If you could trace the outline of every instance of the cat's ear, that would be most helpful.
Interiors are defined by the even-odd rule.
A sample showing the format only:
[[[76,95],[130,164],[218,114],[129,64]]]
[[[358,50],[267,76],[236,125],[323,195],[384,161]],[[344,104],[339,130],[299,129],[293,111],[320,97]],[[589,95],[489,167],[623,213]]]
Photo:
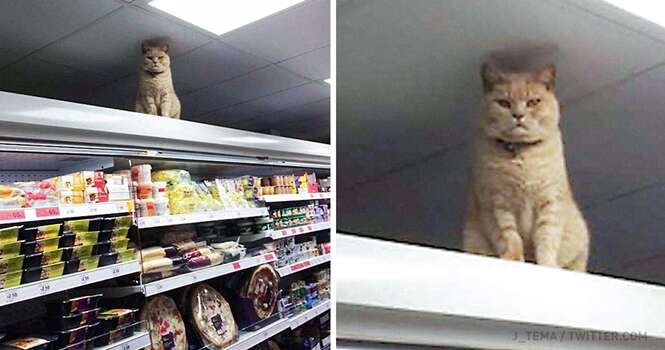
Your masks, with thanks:
[[[544,67],[535,73],[534,74],[535,80],[545,85],[548,90],[553,90],[555,86],[556,76],[556,69],[553,64],[549,64]]]
[[[484,91],[487,92],[492,90],[494,85],[506,80],[504,76],[493,64],[486,62],[481,65],[481,76],[482,78]]]
[[[161,45],[161,49],[164,53],[168,53],[169,47],[169,45],[165,43]]]
[[[141,45],[142,53],[144,54],[148,51],[149,47],[146,42],[142,42]]]

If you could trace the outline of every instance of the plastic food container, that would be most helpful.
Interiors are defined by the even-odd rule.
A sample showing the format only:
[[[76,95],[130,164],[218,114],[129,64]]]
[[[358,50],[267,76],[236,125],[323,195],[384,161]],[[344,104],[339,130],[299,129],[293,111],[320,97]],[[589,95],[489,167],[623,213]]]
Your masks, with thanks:
[[[85,219],[73,220],[65,221],[63,225],[63,231],[76,232],[99,231],[101,227],[102,218],[94,218],[92,219]]]
[[[114,251],[122,251],[127,250],[128,245],[129,241],[128,239],[119,239],[121,240],[111,241],[111,250]]]
[[[112,245],[110,241],[106,241],[108,242],[102,242],[95,244],[92,245],[92,255],[99,255],[109,253],[111,249],[111,245]]]
[[[54,264],[32,268],[27,269],[23,270],[23,274],[21,280],[21,284],[24,284],[46,279],[52,278],[59,277],[63,275],[64,267],[64,263],[60,262]]]
[[[127,228],[131,227],[132,223],[132,216],[122,216],[120,217],[103,218],[101,225],[101,230],[112,230],[118,228]]]
[[[19,232],[22,227],[23,226],[12,226],[14,227],[9,227],[1,229],[0,230],[0,244],[15,242],[20,239],[19,238]]]
[[[116,264],[118,259],[118,253],[116,252],[113,252],[104,254],[98,256],[98,267],[101,267]]]
[[[118,263],[122,263],[130,261],[135,260],[136,250],[137,249],[126,249],[128,250],[124,250],[118,251]]]
[[[135,326],[130,324],[117,329],[106,332],[100,334],[98,329],[99,336],[94,339],[94,345],[97,347],[106,346],[115,343],[132,336],[134,333]]]
[[[52,342],[44,338],[34,337],[24,337],[11,340],[0,344],[0,348],[15,350],[48,350]]]
[[[135,321],[135,314],[137,310],[133,309],[110,309],[98,313],[97,317],[100,322],[100,331],[102,334],[133,324]]]
[[[230,306],[220,293],[206,284],[200,284],[194,288],[189,305],[191,312],[191,320],[195,330],[204,341],[204,343],[211,343],[217,347],[222,348],[226,347],[236,340],[238,332],[238,328],[233,316]]]
[[[119,227],[121,228],[116,228],[112,230],[112,234],[110,238],[109,239],[113,240],[117,240],[126,239],[127,236],[129,231],[129,227]]]
[[[85,311],[80,313],[81,317],[80,325],[92,325],[98,323],[97,317],[98,313],[101,309],[100,308],[96,308],[91,310]],[[92,334],[88,334],[90,335],[94,335],[94,333]]]
[[[0,259],[0,274],[5,274],[3,273],[18,271],[22,270],[23,266],[24,256],[20,255],[20,256],[9,258],[4,259]]]
[[[98,231],[91,231],[83,232],[85,231],[80,231],[76,233],[76,239],[74,243],[74,245],[90,245],[98,243],[99,239],[100,232]],[[109,237],[110,239],[110,235],[109,233]]]
[[[29,255],[31,254],[48,252],[57,250],[59,247],[60,237],[56,237],[54,238],[50,238],[29,242],[24,242],[21,247],[21,253],[25,255]]]
[[[100,256],[93,256],[85,258],[79,259],[75,259],[65,262],[64,270],[63,274],[69,274],[88,270],[92,269],[97,268],[100,260]]]
[[[62,248],[62,261],[68,261],[68,260],[84,258],[93,255],[93,251],[94,245],[83,245],[79,246],[76,246],[68,248]]]
[[[19,232],[19,239],[27,241],[33,241],[41,239],[57,237],[61,231],[62,224],[54,224],[50,225],[45,225],[36,227],[24,228]]]
[[[19,285],[21,281],[23,272],[24,271],[20,270],[19,271],[15,271],[6,273],[4,274],[0,274],[0,289],[15,287]]]
[[[95,294],[93,295],[82,296],[63,300],[56,300],[46,301],[45,304],[48,314],[52,316],[64,316],[89,311],[97,308],[98,301],[102,294]]]
[[[23,265],[23,269],[27,269],[41,266],[46,265],[54,264],[61,261],[63,252],[62,248],[51,252],[31,254],[24,256]]]
[[[82,342],[86,340],[87,329],[91,326],[79,326],[79,327],[67,330],[57,332],[57,339],[52,343],[53,349],[60,349],[68,346],[74,344]]]
[[[75,245],[76,238],[76,234],[72,233],[67,233],[60,236],[59,246],[60,248],[64,248],[71,247]]]
[[[49,317],[45,319],[46,323],[48,327],[58,331],[67,330],[73,329],[81,326],[82,314],[78,313],[80,314],[76,314],[58,317]]]
[[[195,270],[211,266],[217,265],[222,263],[224,259],[222,254],[216,253],[210,253],[212,254],[198,256],[193,258],[189,259],[186,264],[187,268],[191,270]]]
[[[16,242],[15,242],[0,244],[0,259],[4,259],[19,256],[21,252],[21,248],[24,241],[18,241]]]

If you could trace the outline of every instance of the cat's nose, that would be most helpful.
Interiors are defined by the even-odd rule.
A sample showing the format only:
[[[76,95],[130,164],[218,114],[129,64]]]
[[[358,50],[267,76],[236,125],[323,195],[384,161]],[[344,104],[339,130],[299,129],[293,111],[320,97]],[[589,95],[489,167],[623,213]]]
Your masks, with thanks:
[[[516,121],[520,121],[524,119],[525,115],[523,114],[517,114],[513,113],[513,117]]]

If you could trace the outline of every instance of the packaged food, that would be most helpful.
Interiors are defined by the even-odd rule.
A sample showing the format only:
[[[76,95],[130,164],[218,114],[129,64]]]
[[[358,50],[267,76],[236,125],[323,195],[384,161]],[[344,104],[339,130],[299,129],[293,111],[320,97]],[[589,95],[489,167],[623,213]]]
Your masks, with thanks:
[[[24,337],[15,339],[2,343],[2,348],[6,349],[17,350],[48,350],[50,345],[51,345],[51,341],[44,338],[38,337]]]
[[[160,247],[154,246],[156,247],[151,247],[145,248],[140,251],[140,255],[143,260],[147,260],[166,257],[174,257],[179,253],[175,247]]]
[[[100,265],[100,256],[92,256],[87,258],[75,259],[64,262],[64,270],[63,274],[69,274],[94,269],[105,265]]]
[[[129,232],[129,227],[119,227],[121,228],[116,228],[111,231],[111,235],[110,240],[121,240],[126,238]]]
[[[187,241],[182,241],[173,243],[173,245],[178,251],[178,252],[182,253],[199,248],[205,246],[205,242],[201,241],[202,242],[197,242],[190,240],[185,240]]]
[[[158,199],[167,199],[167,188],[166,190],[167,183],[164,181],[156,181],[152,183],[152,194],[153,198]]]
[[[136,250],[134,249],[128,249],[126,250],[122,250],[118,251],[118,263],[122,263],[130,261],[135,260]]]
[[[155,204],[155,211],[157,216],[165,216],[170,214],[169,207],[169,200],[166,198],[159,198],[154,200]]]
[[[94,339],[94,346],[100,347],[107,346],[111,344],[116,343],[133,335],[135,326],[133,325],[126,325],[117,329],[102,333],[102,334]]]
[[[182,257],[188,260],[199,256],[211,254],[214,252],[214,249],[210,247],[204,247],[192,250],[191,250],[183,254]]]
[[[113,230],[121,228],[127,228],[131,227],[132,223],[132,216],[121,216],[119,217],[115,217],[103,218],[101,225],[101,230]]]
[[[62,251],[62,261],[66,261],[74,259],[78,259],[91,256],[96,247],[101,244],[96,244],[94,245],[84,245],[61,249]],[[111,243],[107,244],[107,248],[110,248],[110,244]],[[99,250],[99,248],[96,249]]]
[[[118,239],[120,240],[111,241],[111,250],[114,251],[122,251],[127,249],[129,241],[128,239]]]
[[[22,270],[18,270],[20,271],[16,271],[8,272],[4,274],[0,274],[0,289],[9,288],[18,286],[21,282],[22,276]]]
[[[153,194],[152,190],[153,184],[151,183],[139,183],[138,187],[137,188],[137,195],[138,199],[153,199]]]
[[[142,264],[144,274],[145,273],[150,273],[168,271],[176,269],[184,265],[186,261],[182,258],[178,257],[172,258],[159,258],[148,260],[144,260]]]
[[[141,183],[151,183],[151,172],[152,168],[150,164],[143,164],[139,165],[132,166],[131,171],[132,180]]]
[[[53,224],[51,225],[45,225],[36,227],[24,228],[19,232],[19,239],[27,241],[33,241],[41,239],[52,238],[57,237],[60,233],[62,224]]]
[[[98,301],[102,294],[94,294],[92,295],[81,296],[63,300],[52,300],[44,302],[48,314],[52,316],[64,316],[87,311],[92,310],[97,308]]]
[[[77,234],[73,233],[65,233],[59,237],[59,241],[58,246],[60,248],[65,248],[74,246],[76,242]]]
[[[25,192],[17,187],[4,185],[0,185],[0,209],[4,209],[19,208],[27,206],[27,200],[25,197]]]
[[[138,202],[138,210],[140,214],[141,217],[147,217],[154,216],[156,215],[156,211],[155,200],[153,199],[140,199],[136,202]]]
[[[186,264],[187,268],[191,270],[194,270],[220,264],[224,261],[223,255],[216,253],[210,253],[212,254],[203,255],[194,257],[188,260]]]
[[[99,267],[107,266],[109,265],[116,264],[118,259],[118,253],[116,252],[112,252],[108,253],[99,255]]]
[[[57,338],[52,345],[54,349],[59,349],[67,347],[67,346],[85,341],[87,332],[89,326],[79,326],[79,327],[62,331],[56,332]]]
[[[68,220],[63,223],[63,231],[76,232],[99,231],[101,226],[102,218],[91,218],[93,219],[88,219]]]
[[[241,294],[241,296],[252,300],[253,308],[256,314],[259,319],[266,319],[273,313],[277,300],[279,278],[272,266],[268,264],[265,264],[260,266],[253,272]]]
[[[97,231],[77,231],[75,234],[76,239],[75,240],[74,245],[90,245],[98,243],[99,233],[101,232]],[[109,237],[110,239],[110,234]]]
[[[22,268],[25,269],[32,268],[44,265],[48,265],[56,263],[62,260],[63,249],[58,249],[53,251],[42,253],[37,253],[24,256]]]
[[[97,243],[92,245],[92,255],[100,255],[109,253],[111,251],[112,243],[111,241],[105,241],[107,242],[103,242]]]
[[[80,314],[75,314],[71,315],[56,317],[48,317],[45,319],[46,323],[49,327],[59,331],[72,329],[80,327],[81,325],[82,314],[78,313]]]
[[[220,293],[207,284],[200,284],[194,288],[191,294],[190,306],[191,312],[191,320],[195,330],[206,344],[212,344],[217,347],[222,348],[226,347],[236,340],[238,333],[238,329],[232,313],[230,306]]]
[[[24,284],[46,279],[54,278],[62,276],[64,271],[64,262],[59,262],[53,264],[31,268],[23,270],[23,272],[21,280],[21,284]]]
[[[151,350],[187,350],[188,344],[186,337],[185,324],[179,311],[173,299],[164,295],[158,295],[148,299],[140,314],[140,319],[149,322],[146,330],[150,332],[151,346]]]
[[[21,252],[21,248],[24,241],[18,241],[16,242],[15,242],[0,244],[0,259],[4,259],[18,256]]]
[[[38,253],[48,252],[58,250],[61,237],[56,237],[54,238],[48,238],[34,241],[30,242],[24,242],[21,246],[21,254],[28,255]]]
[[[134,309],[110,309],[98,313],[97,317],[100,322],[101,333],[106,333],[119,328],[123,328],[125,326],[133,324],[135,321],[135,313],[138,311]]]
[[[97,323],[97,317],[98,313],[100,310],[100,308],[96,308],[86,311],[80,312],[81,318],[80,325],[93,325]],[[94,333],[90,334],[94,336]]]
[[[15,257],[10,258],[0,259],[0,274],[5,274],[3,273],[18,271],[23,268],[24,256],[20,255]]]
[[[85,202],[84,197],[84,191],[63,190],[58,191],[60,203],[64,205],[83,204]]]
[[[11,226],[13,227],[8,227],[0,229],[0,244],[15,242],[20,239],[19,238],[19,231],[21,230],[22,226]]]

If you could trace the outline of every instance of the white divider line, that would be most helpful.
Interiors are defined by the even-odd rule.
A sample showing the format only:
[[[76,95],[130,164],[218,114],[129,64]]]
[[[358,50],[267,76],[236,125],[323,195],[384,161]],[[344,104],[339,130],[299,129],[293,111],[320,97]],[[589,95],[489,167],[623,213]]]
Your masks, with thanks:
[[[257,256],[245,258],[237,261],[211,267],[202,269],[179,275],[148,283],[144,285],[145,289],[145,295],[148,297],[195,283],[218,277],[238,271],[251,268],[266,263],[270,263],[276,260],[275,253],[268,253]]]
[[[292,194],[284,194],[272,195],[260,196],[258,199],[267,203],[279,202],[298,201],[310,200],[327,199],[331,198],[331,192],[321,192],[319,193],[314,193]]]
[[[139,229],[140,228],[146,228],[167,226],[183,224],[236,219],[251,217],[263,216],[268,215],[268,208],[263,207],[259,208],[254,208],[236,209],[217,211],[171,215],[163,216],[141,217],[137,219]]]
[[[61,277],[39,281],[6,289],[0,289],[0,306],[7,305],[51,294],[72,289],[129,274],[140,272],[140,267],[139,262],[135,260],[129,262],[111,265],[91,270],[65,275]]]
[[[276,269],[280,276],[285,276],[319,265],[330,261],[330,254],[326,254],[318,256],[301,261]]]
[[[308,225],[289,228],[285,229],[273,230],[270,236],[274,239],[277,239],[289,237],[319,231],[330,229],[330,222],[322,222],[320,223],[312,224]]]

